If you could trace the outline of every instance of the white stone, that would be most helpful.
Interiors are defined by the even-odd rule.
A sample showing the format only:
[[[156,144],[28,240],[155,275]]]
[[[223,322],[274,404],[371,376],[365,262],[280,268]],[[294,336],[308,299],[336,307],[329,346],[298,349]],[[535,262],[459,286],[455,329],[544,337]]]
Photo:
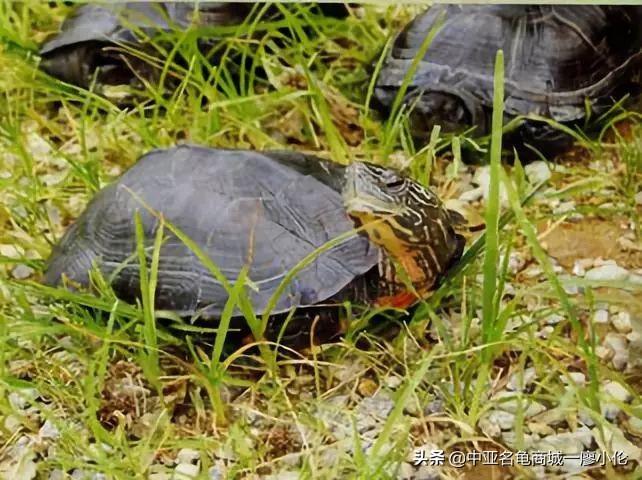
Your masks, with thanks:
[[[609,318],[609,314],[607,310],[603,309],[599,309],[594,312],[593,317],[593,322],[597,324],[604,324],[608,323]]]
[[[44,439],[57,439],[60,435],[60,433],[56,426],[47,419],[42,426],[39,431],[39,436]]]
[[[635,195],[635,202],[636,200],[637,205],[642,205],[642,190]]]
[[[586,271],[582,264],[578,261],[575,261],[572,270],[572,274],[576,276],[582,277],[585,275]]]
[[[642,341],[642,336],[641,332],[633,331],[629,333],[626,336],[627,341],[631,343],[635,343],[640,342],[641,339]]]
[[[632,417],[629,417],[627,423],[630,431],[636,435],[638,436],[642,436],[642,419],[634,416],[630,416]]]
[[[187,480],[196,479],[200,472],[200,466],[189,463],[180,463],[175,467],[173,477],[172,475],[172,480]]]
[[[514,372],[510,377],[507,384],[507,388],[514,391],[518,390],[522,390],[529,385],[536,379],[537,375],[534,367],[528,367],[522,371]],[[564,319],[561,316],[560,319]]]
[[[596,281],[625,281],[629,276],[629,271],[617,265],[608,264],[606,265],[598,266],[586,272],[585,277],[587,280]]]
[[[562,202],[554,208],[553,207],[552,213],[558,215],[569,213],[575,210],[575,206],[576,206],[575,202],[571,200],[572,201],[568,201]]]
[[[508,263],[508,269],[512,274],[516,274],[524,268],[526,261],[522,254],[518,252],[513,251],[509,254]],[[502,266],[505,260],[505,256],[503,253],[499,258],[499,264]]]
[[[176,460],[176,464],[195,464],[200,458],[200,452],[196,450],[188,448],[183,448],[177,453]]]
[[[276,474],[268,475],[264,477],[263,476],[264,480],[299,480],[300,476],[301,475],[297,472],[291,471],[287,471],[283,472],[280,472]]]
[[[414,466],[406,462],[402,462],[399,467],[396,478],[403,480],[413,480],[415,477],[415,471]]]
[[[488,415],[488,420],[493,423],[499,426],[501,430],[509,430],[513,428],[515,421],[515,415],[512,413],[500,410],[492,410]]]
[[[442,478],[440,472],[440,467],[438,467],[427,465],[422,465],[416,472],[415,480],[438,480]]]
[[[23,280],[29,278],[34,272],[34,270],[26,265],[22,264],[18,264],[12,271],[12,275],[15,279],[19,280]]]
[[[608,381],[603,385],[601,389],[603,393],[619,401],[624,402],[629,402],[633,398],[630,392],[619,383],[612,381]]]
[[[530,183],[535,185],[546,181],[551,178],[551,172],[548,165],[545,161],[535,161],[525,166],[524,170],[527,177]]]
[[[612,318],[612,323],[614,327],[618,330],[618,332],[626,334],[632,331],[631,317],[628,312],[620,312]]]
[[[484,191],[482,187],[478,187],[470,190],[465,191],[459,196],[459,200],[470,203],[477,201],[483,197]]]
[[[0,255],[8,257],[12,259],[17,259],[21,257],[25,252],[19,247],[15,245],[9,244],[0,244]]]
[[[583,373],[579,372],[568,372],[568,376],[562,376],[561,378],[564,383],[569,384],[570,384],[569,379],[575,384],[581,386],[585,385],[586,381],[586,377]]]
[[[543,270],[538,266],[535,265],[530,267],[524,272],[524,276],[528,278],[535,278],[543,274]]]
[[[614,355],[614,354],[613,350],[602,345],[599,345],[595,347],[595,353],[597,357],[605,361],[607,361],[611,359]]]
[[[48,480],[64,480],[65,476],[65,474],[62,470],[58,469],[55,469],[51,471],[49,475]]]
[[[544,339],[548,339],[554,331],[554,327],[550,326],[546,326],[536,333],[536,337]]]
[[[566,454],[577,454],[583,451],[584,447],[590,447],[593,439],[593,433],[586,427],[582,427],[573,432],[566,432],[547,436],[541,439],[538,446],[540,450],[553,451],[559,451]]]
[[[595,426],[595,422],[592,417],[589,410],[583,408],[579,411],[578,416],[578,418],[582,424],[588,427],[592,427]]]
[[[226,470],[224,466],[225,465],[216,465],[211,467],[208,471],[208,480],[224,480],[226,477]]]
[[[398,388],[402,383],[403,381],[399,376],[395,375],[389,375],[385,377],[384,381],[385,385],[389,388],[394,389]]]
[[[595,437],[600,447],[601,447],[605,450],[613,452],[623,452],[628,458],[628,462],[638,462],[642,461],[642,449],[635,445],[627,439],[619,428],[611,424],[605,424],[603,430],[605,444],[601,446],[601,433],[598,428],[594,429],[595,433]]]
[[[474,182],[479,185],[482,189],[484,201],[488,200],[490,184],[490,165],[486,165],[478,168],[474,176]],[[499,193],[500,205],[504,207],[508,206],[508,197],[504,185],[500,181],[499,189]]]
[[[616,369],[621,370],[625,368],[629,358],[629,353],[628,353],[626,337],[624,335],[615,333],[608,333],[603,343],[607,347],[613,351],[613,356],[611,359],[613,364]]]
[[[21,389],[18,391],[11,392],[8,397],[9,401],[13,408],[19,410],[23,410],[34,400],[39,397],[39,392],[35,389],[29,388]]]
[[[14,415],[9,415],[5,417],[4,421],[4,425],[5,429],[9,431],[11,433],[18,431],[22,425],[21,419]]]
[[[565,317],[561,315],[554,313],[553,313],[544,318],[544,323],[548,325],[555,325],[559,323],[564,320],[565,320]]]
[[[487,437],[494,438],[498,438],[501,434],[501,429],[499,425],[495,422],[490,419],[489,416],[484,416],[479,420],[478,425],[480,429]]]

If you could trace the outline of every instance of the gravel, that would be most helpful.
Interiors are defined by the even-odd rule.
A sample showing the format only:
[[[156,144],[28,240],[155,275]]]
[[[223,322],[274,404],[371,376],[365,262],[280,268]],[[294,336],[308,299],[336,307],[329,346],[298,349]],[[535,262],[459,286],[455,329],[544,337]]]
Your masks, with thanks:
[[[629,358],[629,354],[627,346],[627,341],[625,336],[621,334],[611,332],[606,335],[603,345],[608,348],[613,352],[611,359],[614,367],[618,370],[623,370],[627,365]]]
[[[593,268],[585,273],[585,277],[587,280],[596,281],[625,281],[629,276],[629,271],[615,264],[608,264]]]
[[[618,314],[614,315],[611,321],[616,330],[621,333],[626,334],[632,331],[631,317],[628,312],[619,312]]]
[[[187,480],[196,479],[200,472],[200,466],[189,463],[179,463],[175,468],[172,480]]]
[[[541,161],[535,161],[525,166],[524,170],[527,177],[530,183],[535,185],[546,181],[551,178],[551,172],[547,162]]]
[[[609,313],[607,310],[603,309],[599,309],[594,312],[593,317],[593,322],[597,324],[604,324],[608,323],[609,319]]]

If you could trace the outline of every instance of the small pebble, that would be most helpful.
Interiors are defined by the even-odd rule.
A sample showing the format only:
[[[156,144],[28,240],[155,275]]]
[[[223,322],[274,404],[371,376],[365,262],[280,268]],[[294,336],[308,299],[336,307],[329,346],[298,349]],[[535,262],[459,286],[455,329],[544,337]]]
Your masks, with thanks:
[[[553,313],[544,318],[544,323],[548,325],[555,325],[565,320],[565,317],[561,315]]]
[[[608,264],[606,265],[598,266],[586,272],[585,277],[587,280],[596,281],[623,281],[627,279],[629,275],[629,271],[617,265]]]
[[[550,338],[551,335],[554,331],[554,327],[550,326],[546,326],[536,333],[536,336],[539,338],[546,339]]]
[[[388,388],[392,389],[396,389],[401,385],[403,381],[399,376],[395,375],[389,375],[384,378],[384,383]]]
[[[585,275],[586,271],[585,269],[579,261],[575,261],[575,262],[572,269],[572,274],[576,276],[582,277]]]
[[[580,386],[584,386],[586,382],[586,376],[581,372],[568,372],[567,376],[562,376],[561,378],[564,383],[569,384],[569,378],[573,383],[578,385]]]
[[[639,342],[642,338],[642,334],[641,333],[636,331],[629,332],[626,336],[627,341],[631,343],[635,343]]]
[[[618,332],[626,334],[632,331],[631,317],[628,312],[620,312],[612,318],[612,323],[614,327],[618,330]]]
[[[548,165],[545,161],[535,161],[525,166],[524,170],[527,177],[530,183],[534,185],[547,181],[551,178],[551,172]]]
[[[301,475],[297,472],[291,471],[283,471],[285,472],[281,472],[263,477],[264,479],[265,480],[299,480],[300,476]]]
[[[560,215],[564,214],[569,213],[575,210],[576,205],[574,201],[565,201],[567,202],[562,202],[552,210],[552,213],[556,215]]]
[[[224,462],[218,462],[207,471],[207,478],[210,480],[224,480],[226,477],[226,470]]]
[[[595,426],[595,422],[589,412],[585,409],[581,409],[579,413],[578,414],[578,418],[582,424],[590,428],[591,427]]]
[[[510,390],[514,391],[518,390],[522,390],[529,385],[536,379],[537,375],[536,371],[534,367],[529,367],[520,372],[516,372],[511,375],[506,386]],[[564,318],[560,316],[560,320]]]
[[[600,438],[603,433],[605,444],[609,446],[608,450],[623,452],[628,458],[630,462],[638,462],[642,461],[642,449],[634,444],[626,438],[621,430],[617,426],[610,424],[605,424],[602,432],[600,429],[594,429],[596,438]]]
[[[42,426],[39,431],[39,435],[41,438],[52,439],[57,439],[60,435],[59,431],[55,425],[48,420],[47,419]]]
[[[399,467],[396,478],[403,480],[413,480],[415,477],[415,470],[414,466],[406,462],[402,462]]]
[[[34,273],[34,269],[23,264],[18,264],[12,271],[12,275],[15,279],[19,280],[23,280],[28,278]]]
[[[630,417],[629,417],[627,422],[629,429],[630,432],[638,436],[642,436],[642,418],[632,416]]]
[[[541,275],[542,275],[543,271],[539,266],[531,266],[524,272],[524,276],[528,278],[535,278]]]
[[[415,475],[414,480],[439,480],[442,478],[438,467],[426,465],[422,465],[417,471]]]
[[[176,457],[176,464],[196,464],[200,458],[200,452],[196,450],[188,448],[182,448],[178,453]]]
[[[172,475],[172,480],[189,480],[197,478],[200,472],[200,466],[189,463],[180,463],[175,467],[173,477]]]
[[[65,474],[62,470],[58,469],[55,469],[51,471],[49,475],[48,480],[64,480],[65,476]]]
[[[500,427],[501,430],[509,430],[514,427],[515,419],[515,415],[512,413],[500,410],[492,410],[487,417],[489,422],[496,425]]]
[[[614,355],[614,351],[611,349],[602,345],[599,345],[595,347],[595,352],[596,356],[602,360],[607,361],[611,359]]]
[[[464,192],[459,196],[459,200],[471,203],[479,200],[484,196],[484,191],[482,187],[478,187]]]
[[[603,309],[599,309],[594,312],[593,317],[593,322],[597,324],[604,324],[608,323],[609,318],[609,314],[607,310]]]
[[[481,187],[482,191],[484,200],[487,201],[489,195],[490,183],[490,166],[485,165],[480,167],[479,167],[475,173],[473,181]],[[500,188],[499,196],[500,198],[500,204],[503,208],[508,206],[508,198],[506,190],[504,185],[501,182],[499,186]]]
[[[633,398],[630,392],[619,383],[612,381],[608,381],[603,385],[601,389],[605,394],[610,396],[615,399],[622,402],[629,402]]]
[[[605,347],[609,348],[614,352],[611,360],[615,368],[622,371],[625,368],[629,358],[626,339],[624,335],[615,333],[608,333],[603,343]]]
[[[16,431],[21,427],[22,423],[20,419],[14,415],[9,415],[5,417],[4,421],[4,425],[5,429],[11,432],[15,432]]]

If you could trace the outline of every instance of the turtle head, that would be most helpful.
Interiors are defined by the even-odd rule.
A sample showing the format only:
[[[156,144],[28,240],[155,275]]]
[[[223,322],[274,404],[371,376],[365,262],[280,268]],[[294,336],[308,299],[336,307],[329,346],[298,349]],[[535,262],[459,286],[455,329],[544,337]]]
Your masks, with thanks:
[[[451,264],[459,258],[463,250],[464,238],[455,232],[451,215],[432,191],[395,171],[366,163],[355,162],[346,168],[346,182],[343,194],[347,212],[357,225],[364,227],[363,232],[391,258],[403,267],[408,278],[418,292],[428,292],[439,278]]]
[[[417,130],[418,136],[430,136],[433,127],[437,125],[441,127],[442,132],[453,133],[459,132],[473,125],[474,123],[475,112],[471,111],[471,106],[459,95],[452,93],[440,91],[421,91],[414,94],[417,104],[410,114],[413,130]]]

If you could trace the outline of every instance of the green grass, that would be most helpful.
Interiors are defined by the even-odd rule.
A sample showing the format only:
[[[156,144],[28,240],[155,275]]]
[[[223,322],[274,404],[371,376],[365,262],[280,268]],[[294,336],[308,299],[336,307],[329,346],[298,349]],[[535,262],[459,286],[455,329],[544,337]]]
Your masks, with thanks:
[[[639,370],[619,371],[597,355],[608,328],[590,321],[599,308],[629,310],[635,319],[641,315],[640,286],[629,282],[596,282],[568,276],[551,262],[539,224],[564,220],[568,213],[554,213],[550,202],[573,200],[584,217],[633,226],[634,242],[641,242],[639,193],[642,185],[642,132],[638,115],[618,110],[599,136],[573,130],[588,159],[566,156],[543,187],[529,184],[522,164],[500,166],[502,61],[497,60],[495,107],[490,147],[490,190],[487,203],[471,205],[485,220],[487,230],[470,238],[467,251],[436,292],[409,315],[345,306],[353,315],[344,339],[300,353],[265,341],[268,316],[251,311],[246,291],[252,288],[245,270],[231,283],[189,238],[161,217],[162,230],[144,243],[140,224],[136,257],[149,259],[141,271],[142,299],[136,306],[119,301],[98,271],[92,277],[96,294],[48,288],[38,282],[51,248],[95,193],[151,149],[187,142],[225,148],[296,149],[341,162],[364,160],[404,166],[420,182],[431,185],[444,197],[459,197],[459,188],[478,167],[462,164],[462,149],[485,144],[464,134],[452,138],[435,129],[427,146],[413,146],[408,133],[408,108],[397,100],[391,120],[383,121],[368,107],[383,51],[391,46],[391,36],[421,8],[416,6],[364,6],[344,21],[314,17],[305,6],[284,8],[282,20],[264,21],[258,8],[239,29],[217,29],[216,62],[199,50],[196,40],[204,31],[170,32],[149,51],[135,54],[160,68],[160,77],[137,88],[84,90],[53,80],[37,70],[36,45],[56,29],[71,7],[60,4],[0,1],[0,225],[0,478],[14,478],[33,467],[45,480],[53,470],[101,472],[111,479],[148,478],[151,473],[172,472],[175,455],[183,447],[200,451],[201,479],[211,467],[225,465],[227,478],[257,478],[289,470],[305,478],[397,478],[413,448],[430,442],[448,451],[495,446],[512,449],[533,448],[533,420],[527,412],[538,404],[563,418],[553,427],[556,434],[577,429],[579,416],[593,418],[600,436],[616,425],[634,443],[641,441],[626,426],[631,417],[642,417]],[[198,325],[154,309],[154,286],[158,279],[158,255],[163,232],[177,235],[231,294],[217,325]],[[611,423],[599,411],[608,402],[600,388],[606,380],[617,381],[636,396]],[[509,402],[516,402],[514,437],[494,436],[485,423],[490,412]],[[234,349],[226,340],[234,329],[233,312],[242,311],[256,342]],[[510,267],[511,254],[518,254],[543,275],[530,278]],[[46,419],[58,428],[59,437],[32,443]],[[363,411],[368,402],[386,404],[381,418],[371,418]],[[532,369],[536,378],[521,390],[507,391],[508,379],[526,382]],[[542,336],[545,323],[555,313],[563,318]],[[613,130],[612,124],[627,117],[630,132]],[[586,384],[571,382],[570,372],[585,372]],[[443,467],[445,478],[456,478],[461,470]],[[301,269],[332,243],[300,262]],[[124,92],[129,95],[122,104],[108,100]],[[507,191],[507,204],[500,203],[500,191]]]

